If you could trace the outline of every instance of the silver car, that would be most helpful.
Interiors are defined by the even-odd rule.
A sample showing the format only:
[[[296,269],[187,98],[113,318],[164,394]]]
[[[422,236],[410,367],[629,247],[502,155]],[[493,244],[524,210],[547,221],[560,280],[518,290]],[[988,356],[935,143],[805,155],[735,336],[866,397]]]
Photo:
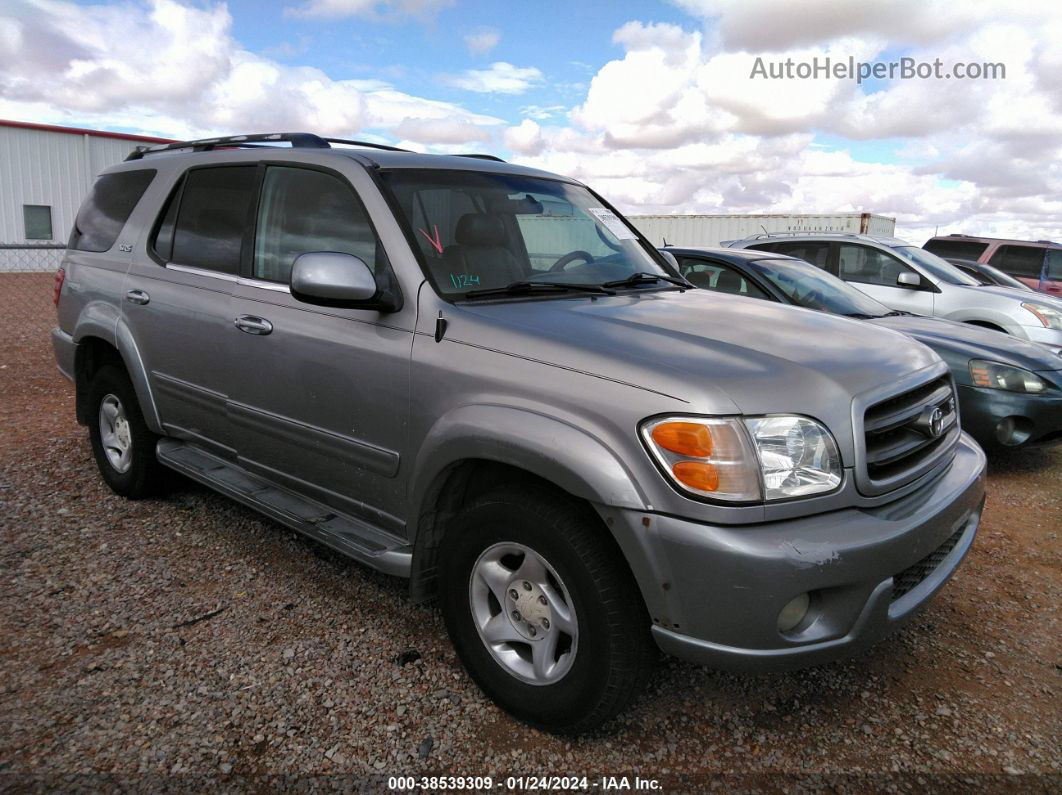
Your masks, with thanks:
[[[865,648],[907,620],[948,580],[974,541],[984,500],[984,453],[960,428],[953,379],[941,358],[909,337],[848,319],[695,289],[596,193],[571,179],[478,156],[433,156],[299,133],[208,140],[154,148],[104,172],[78,215],[56,288],[59,322],[52,339],[60,368],[75,383],[77,419],[87,425],[98,470],[114,492],[136,499],[159,489],[161,468],[172,468],[372,568],[407,579],[413,600],[437,599],[457,653],[475,681],[506,710],[538,726],[575,733],[614,716],[641,689],[658,649],[702,663],[747,670],[812,664]]]
[[[727,247],[756,249],[786,254],[808,261],[843,279],[889,308],[991,328],[1029,340],[1062,347],[1062,301],[1046,295],[1033,295],[1006,287],[983,284],[933,253],[895,238],[853,234],[786,234],[782,235],[760,235],[724,243]]]

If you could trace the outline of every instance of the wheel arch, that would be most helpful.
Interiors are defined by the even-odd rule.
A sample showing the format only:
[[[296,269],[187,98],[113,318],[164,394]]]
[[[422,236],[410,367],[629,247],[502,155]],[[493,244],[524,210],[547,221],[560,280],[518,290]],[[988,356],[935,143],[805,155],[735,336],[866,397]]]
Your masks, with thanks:
[[[74,337],[78,347],[75,354],[74,373],[77,421],[82,424],[88,424],[88,389],[92,378],[101,366],[108,364],[120,365],[130,377],[146,424],[153,433],[164,433],[140,351],[127,326],[118,318],[107,324],[100,323],[98,319],[89,318],[79,325]]]
[[[438,422],[423,446],[413,480],[414,544],[410,589],[415,601],[423,601],[434,595],[438,549],[448,525],[464,505],[487,491],[509,482],[520,481],[547,486],[585,504],[590,511],[598,504],[646,511],[647,502],[635,480],[616,455],[594,436],[559,420],[515,408],[496,406],[465,406]],[[598,515],[602,532],[617,541]]]

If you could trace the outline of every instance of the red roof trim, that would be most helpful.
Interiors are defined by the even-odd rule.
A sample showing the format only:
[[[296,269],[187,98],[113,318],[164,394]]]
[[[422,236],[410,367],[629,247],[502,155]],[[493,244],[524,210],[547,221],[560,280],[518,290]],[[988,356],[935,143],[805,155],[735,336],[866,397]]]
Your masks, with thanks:
[[[125,133],[60,126],[0,119],[0,127],[9,127],[38,130],[51,132],[127,140],[148,143],[172,143],[175,139],[138,135]]]

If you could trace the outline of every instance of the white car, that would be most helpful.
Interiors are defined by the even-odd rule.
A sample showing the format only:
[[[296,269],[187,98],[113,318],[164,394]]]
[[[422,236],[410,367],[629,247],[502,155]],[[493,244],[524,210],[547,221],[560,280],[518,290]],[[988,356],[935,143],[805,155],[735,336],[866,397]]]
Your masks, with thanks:
[[[724,242],[727,247],[772,251],[803,259],[839,277],[892,309],[968,323],[1005,332],[1020,338],[1062,347],[1062,300],[1047,296],[995,285],[983,285],[935,254],[896,238],[854,234],[806,234],[758,235],[741,240]]]

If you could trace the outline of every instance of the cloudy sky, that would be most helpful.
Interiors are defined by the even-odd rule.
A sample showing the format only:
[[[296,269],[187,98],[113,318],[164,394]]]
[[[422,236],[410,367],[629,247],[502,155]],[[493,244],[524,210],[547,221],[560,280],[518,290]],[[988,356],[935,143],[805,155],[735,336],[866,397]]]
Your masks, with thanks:
[[[990,2],[978,0],[737,0],[472,2],[468,0],[139,0],[76,3],[59,0],[0,0],[0,118],[187,137],[284,129],[362,137],[430,151],[482,151],[581,178],[628,212],[873,212],[896,216],[900,235],[920,243],[935,231],[1062,239],[1062,2],[1041,0]],[[990,80],[767,80],[750,76],[755,62],[806,61],[814,57],[873,62],[909,57],[921,61],[1004,64],[1006,78]]]

